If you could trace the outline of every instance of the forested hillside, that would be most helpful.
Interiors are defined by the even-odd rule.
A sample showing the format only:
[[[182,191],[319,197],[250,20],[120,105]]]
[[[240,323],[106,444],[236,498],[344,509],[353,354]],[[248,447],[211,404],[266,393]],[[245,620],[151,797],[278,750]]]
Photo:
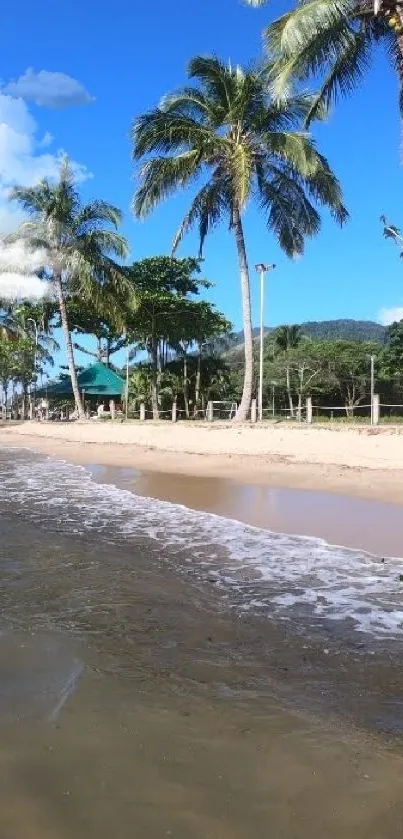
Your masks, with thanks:
[[[384,344],[386,340],[387,328],[379,323],[372,321],[365,321],[349,319],[334,319],[336,320],[316,321],[305,322],[301,324],[301,330],[302,334],[314,340],[335,340],[339,339],[350,340],[375,341]],[[228,341],[228,350],[243,344],[243,332],[234,333]],[[265,327],[265,334],[269,335],[275,329],[271,327]],[[254,337],[258,337],[260,329],[257,326],[253,331]]]

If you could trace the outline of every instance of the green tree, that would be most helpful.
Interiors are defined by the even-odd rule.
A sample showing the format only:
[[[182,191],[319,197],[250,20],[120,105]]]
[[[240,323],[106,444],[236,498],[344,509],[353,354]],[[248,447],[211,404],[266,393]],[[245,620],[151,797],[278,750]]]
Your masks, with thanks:
[[[10,385],[15,375],[16,361],[16,348],[17,340],[9,340],[8,336],[0,337],[0,382],[3,393],[4,404],[7,405]]]
[[[382,353],[382,365],[384,373],[390,378],[403,375],[403,320],[392,323],[388,329],[387,336],[388,342]]]
[[[276,356],[273,363],[274,369],[271,373],[271,379],[275,378],[285,389],[290,407],[290,417],[294,416],[293,393],[297,398],[296,414],[299,420],[301,419],[303,402],[306,397],[334,388],[333,381],[330,381],[323,355],[323,343],[304,339],[285,350]]]
[[[274,337],[274,351],[282,353],[282,359],[285,363],[284,367],[286,378],[286,386],[290,413],[290,417],[294,417],[294,408],[291,381],[291,367],[292,357],[289,352],[296,349],[302,341],[302,335],[300,325],[282,325],[275,330]]]
[[[79,390],[66,304],[66,298],[77,296],[92,304],[95,308],[104,307],[108,297],[111,307],[115,305],[114,292],[122,294],[126,284],[124,273],[113,257],[124,258],[127,252],[126,240],[116,231],[121,219],[120,210],[103,201],[97,200],[84,205],[74,182],[74,173],[67,159],[61,163],[58,182],[54,183],[46,179],[34,187],[16,187],[11,190],[10,199],[18,202],[24,211],[30,215],[30,221],[23,223],[11,239],[22,239],[31,247],[41,247],[46,251],[45,278],[52,284],[59,308],[62,328],[66,345],[68,363],[74,396],[79,416],[84,417],[84,408]]]
[[[122,326],[126,322],[125,311],[125,301],[120,304],[116,300],[116,308],[118,312],[118,318],[114,312],[108,312],[107,306],[104,313],[98,313],[89,302],[73,298],[67,301],[67,313],[71,331],[79,335],[89,335],[94,337],[96,342],[96,349],[92,350],[82,345],[78,340],[74,340],[73,348],[105,364],[108,368],[111,364],[111,357],[128,344],[128,337],[122,334]]]
[[[378,343],[361,341],[327,341],[318,344],[318,351],[322,355],[323,369],[328,378],[329,384],[334,386],[344,403],[347,416],[353,416],[355,409],[363,402],[364,398],[370,398],[370,358],[373,354],[376,358],[382,354],[382,348]]]
[[[298,0],[292,9],[269,25],[265,32],[265,36],[270,60],[276,63],[268,69],[277,96],[285,96],[292,80],[320,79],[319,91],[313,99],[306,116],[307,124],[341,95],[349,94],[361,81],[368,68],[373,51],[381,42],[385,45],[393,71],[397,71],[400,93],[400,109],[403,105],[403,8],[399,0],[361,0]],[[252,6],[262,6],[267,0],[246,0]]]
[[[274,335],[274,339],[275,349],[285,352],[291,349],[294,349],[299,346],[303,338],[301,327],[295,324],[293,325],[282,325],[276,328]]]
[[[200,409],[200,401],[202,388],[203,348],[210,359],[213,354],[211,351],[217,339],[221,339],[230,333],[231,328],[231,324],[214,306],[204,301],[202,301],[195,306],[193,333],[193,340],[197,347],[197,367],[195,385],[194,416],[196,417]]]
[[[150,359],[152,374],[151,388],[153,417],[157,419],[159,415],[158,394],[161,373],[167,362],[169,349],[181,349],[186,358],[188,346],[197,336],[197,319],[194,314],[195,298],[199,294],[201,289],[211,285],[200,277],[200,261],[194,258],[178,259],[174,257],[160,256],[145,259],[133,264],[129,271],[129,276],[136,299],[136,305],[126,312],[126,322],[128,335],[136,344],[138,348],[146,350]]]
[[[133,201],[136,217],[144,217],[169,195],[204,178],[174,241],[174,251],[188,229],[194,224],[198,225],[201,253],[206,234],[225,218],[235,236],[241,280],[245,350],[244,386],[237,418],[244,421],[249,413],[252,392],[253,360],[250,282],[243,224],[244,213],[251,198],[257,201],[265,217],[268,229],[274,233],[282,249],[290,256],[302,253],[305,237],[317,234],[320,226],[320,217],[315,204],[327,205],[340,223],[348,216],[342,203],[340,187],[325,158],[319,154],[310,138],[296,129],[310,108],[310,97],[290,97],[286,103],[277,104],[270,97],[264,76],[260,73],[226,65],[216,58],[195,57],[189,64],[189,75],[197,84],[165,97],[156,109],[138,118],[133,125],[133,158],[137,161],[145,159],[139,171],[140,184]]]

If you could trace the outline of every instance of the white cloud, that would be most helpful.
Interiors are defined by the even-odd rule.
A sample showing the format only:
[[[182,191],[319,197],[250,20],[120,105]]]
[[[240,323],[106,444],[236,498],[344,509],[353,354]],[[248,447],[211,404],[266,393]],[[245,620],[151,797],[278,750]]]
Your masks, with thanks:
[[[3,89],[0,93],[0,235],[15,230],[22,220],[23,215],[19,207],[8,202],[9,189],[14,185],[31,186],[46,178],[54,179],[57,175],[61,158],[64,153],[62,149],[53,154],[49,147],[52,141],[51,135],[47,133],[39,140],[37,136],[37,125],[24,101],[5,94]],[[81,164],[72,163],[77,181],[86,179],[90,175]]]
[[[35,249],[29,249],[24,241],[19,240],[9,244],[0,241],[0,299],[13,300],[19,300],[23,299],[38,300],[52,294],[52,287],[48,282],[41,280],[34,272],[46,266],[46,250],[41,248]]]
[[[46,263],[46,250],[43,248],[29,249],[24,241],[20,239],[9,244],[0,241],[0,272],[17,270],[22,273],[31,273],[45,267]]]
[[[54,139],[53,135],[48,131],[46,131],[42,139],[37,144],[38,148],[45,148],[52,144]]]
[[[383,325],[387,326],[394,322],[398,321],[403,320],[403,307],[396,307],[392,308],[382,308],[379,313],[378,318]]]
[[[0,298],[7,300],[39,300],[50,295],[52,290],[50,284],[41,280],[35,275],[25,275],[13,272],[0,274]]]
[[[64,73],[58,72],[51,72],[44,70],[37,72],[32,68],[28,68],[25,73],[16,80],[11,81],[3,88],[4,92],[14,97],[27,101],[32,101],[39,106],[60,109],[73,106],[90,104],[94,99],[80,82]]]

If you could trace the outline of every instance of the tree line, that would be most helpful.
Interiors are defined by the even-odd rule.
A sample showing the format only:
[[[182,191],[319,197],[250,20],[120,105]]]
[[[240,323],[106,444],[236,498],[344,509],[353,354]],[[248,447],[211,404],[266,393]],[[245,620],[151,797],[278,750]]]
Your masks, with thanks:
[[[87,355],[90,359],[113,367],[126,377],[127,371],[114,361],[116,354],[124,350],[129,364],[129,408],[136,410],[140,401],[147,403],[155,419],[169,402],[179,402],[186,418],[205,412],[205,403],[227,368],[216,352],[214,343],[229,332],[231,324],[211,303],[200,298],[200,293],[211,286],[211,282],[202,277],[200,259],[160,256],[142,260],[126,267],[122,291],[116,288],[113,295],[86,295],[83,288],[80,298],[67,286],[64,293],[65,318],[68,322],[71,348]],[[37,387],[42,385],[46,365],[53,365],[53,353],[60,349],[53,337],[55,330],[63,325],[60,309],[54,299],[40,304],[0,302],[1,323],[0,340],[0,382],[5,403],[13,392],[20,391],[23,397],[22,415],[27,415],[28,394],[35,394]],[[93,337],[94,350],[82,340],[84,335]],[[80,371],[75,362],[75,376]]]
[[[197,227],[200,257],[207,236],[221,222],[229,223],[238,257],[243,318],[244,356],[242,387],[236,419],[243,420],[248,416],[254,385],[253,346],[249,267],[244,226],[245,213],[251,202],[257,203],[268,230],[291,259],[303,253],[306,239],[319,234],[322,209],[327,209],[339,225],[349,220],[339,182],[328,161],[318,149],[308,130],[313,121],[326,119],[329,106],[342,94],[349,93],[360,80],[372,50],[380,41],[385,42],[402,91],[403,69],[403,13],[399,3],[346,3],[335,0],[308,0],[299,2],[265,29],[266,59],[248,70],[222,61],[218,57],[197,56],[189,61],[187,86],[164,96],[155,108],[135,118],[132,129],[132,153],[137,183],[133,203],[134,216],[142,219],[178,190],[193,190],[189,208],[171,243],[174,255],[190,228]],[[157,416],[168,373],[174,378],[172,363],[180,357],[185,413],[190,416],[189,365],[193,365],[193,345],[198,346],[193,404],[201,403],[201,350],[216,317],[225,318],[194,300],[200,286],[183,291],[160,287],[157,295],[174,295],[164,302],[177,308],[172,313],[172,334],[168,338],[149,328],[155,314],[154,291],[144,289],[141,267],[136,274],[125,264],[129,246],[119,231],[122,215],[119,209],[99,199],[83,204],[67,159],[61,163],[59,181],[12,189],[9,199],[18,203],[28,219],[14,233],[3,238],[5,246],[21,242],[29,252],[40,250],[43,260],[37,271],[57,305],[78,416],[85,414],[78,386],[72,334],[84,313],[100,319],[97,330],[107,357],[133,337],[149,354],[152,412]],[[321,375],[311,359],[304,367],[296,360],[285,365],[285,384],[291,409],[291,382],[296,375],[299,381],[298,404],[308,380],[318,383]],[[383,217],[384,234],[401,245],[400,231]],[[10,313],[7,304],[0,313],[3,337],[12,334],[7,323]],[[301,93],[304,81],[311,79],[319,89],[311,93]],[[19,326],[18,342],[30,341],[29,329]],[[194,320],[205,325],[198,334],[191,325]],[[265,0],[247,0],[251,6],[261,6]],[[282,380],[282,372],[273,366],[273,375]],[[35,345],[35,375],[40,353]],[[104,318],[112,318],[112,336]],[[172,392],[179,390],[171,377]],[[356,387],[349,400],[357,400]]]

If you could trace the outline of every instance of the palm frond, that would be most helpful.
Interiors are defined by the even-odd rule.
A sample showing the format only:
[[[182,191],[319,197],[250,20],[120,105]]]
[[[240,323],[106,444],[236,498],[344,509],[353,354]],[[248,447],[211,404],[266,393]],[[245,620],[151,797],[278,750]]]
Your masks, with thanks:
[[[140,187],[135,196],[132,204],[135,215],[140,218],[144,218],[157,204],[164,200],[179,187],[183,187],[196,177],[200,163],[200,152],[196,149],[173,157],[158,157],[147,161],[141,166],[139,174]]]
[[[322,165],[323,161],[316,149],[314,143],[307,133],[299,131],[289,132],[267,132],[262,135],[262,142],[267,153],[274,156],[282,159],[303,177],[308,178],[312,177]]]
[[[171,94],[166,94],[162,99],[159,106],[161,111],[165,113],[173,112],[181,115],[194,121],[209,121],[214,110],[211,102],[203,92],[193,87],[185,87]]]
[[[317,235],[320,228],[320,215],[309,201],[301,187],[281,173],[270,182],[264,181],[260,187],[261,206],[267,215],[267,227],[274,232],[281,247],[288,256],[292,257],[303,252],[305,237]]]
[[[218,178],[214,181],[210,182],[201,189],[193,200],[191,207],[175,236],[172,247],[172,253],[175,253],[184,236],[193,225],[198,221],[199,229],[199,256],[201,256],[205,239],[209,231],[221,222],[224,215],[229,209],[221,180]]]
[[[221,106],[224,110],[228,110],[233,102],[236,89],[236,78],[234,73],[229,66],[224,64],[221,60],[214,56],[196,56],[189,62],[188,69],[188,74],[189,78],[197,79],[208,97],[216,105]]]
[[[281,100],[275,99],[265,110],[265,118],[262,126],[262,130],[275,131],[285,131],[293,129],[299,129],[306,121],[314,105],[316,105],[317,95],[310,93],[300,93],[302,94],[293,95]],[[322,107],[317,107],[316,119],[323,120],[327,118],[328,114],[328,109],[323,103]],[[273,72],[274,71],[270,71],[269,80]]]
[[[265,32],[266,45],[270,56],[274,59],[272,75],[272,85],[275,96],[281,99],[288,96],[297,79],[307,78],[321,73],[328,74],[339,58],[354,47],[356,33],[350,23],[352,9],[350,0],[310,0],[300,4],[292,11],[275,21]]]
[[[75,222],[77,230],[84,228],[109,224],[116,228],[122,223],[123,215],[120,209],[102,200],[95,200],[83,206],[78,213]]]
[[[16,186],[11,189],[9,193],[9,200],[12,201],[18,202],[25,213],[32,214],[41,213],[46,205],[49,197],[50,189],[47,183],[42,182],[41,184],[33,187],[26,187]]]
[[[92,230],[82,232],[75,236],[71,244],[71,249],[74,251],[78,250],[83,253],[93,253],[95,257],[98,253],[103,258],[105,254],[112,254],[121,259],[127,258],[128,250],[128,245],[125,237],[117,232],[104,229],[97,228]]]
[[[211,146],[215,139],[210,129],[199,122],[177,111],[173,112],[170,108],[166,111],[159,108],[137,118],[132,126],[133,160],[137,160],[147,154],[167,154],[176,151],[180,153],[196,147],[202,148],[206,146]]]

